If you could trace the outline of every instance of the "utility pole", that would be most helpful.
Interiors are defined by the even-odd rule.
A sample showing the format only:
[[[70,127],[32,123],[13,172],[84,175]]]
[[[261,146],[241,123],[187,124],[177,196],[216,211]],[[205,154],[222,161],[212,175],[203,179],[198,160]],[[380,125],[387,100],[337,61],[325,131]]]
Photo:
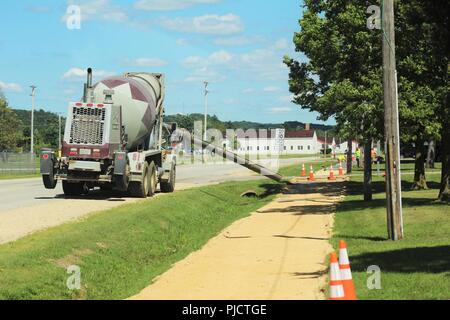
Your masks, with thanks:
[[[208,92],[209,94],[208,88],[209,82],[205,81],[204,83],[205,87],[204,96],[205,94],[205,106],[204,123],[204,135],[203,140],[206,141],[207,137],[207,124],[208,106]]]
[[[61,132],[62,122],[62,118],[61,113],[58,113],[58,122],[59,126],[58,135],[58,156],[61,157],[62,143],[62,138],[61,140],[62,135]]]
[[[34,152],[34,118],[35,100],[35,91],[37,87],[33,85],[32,85],[29,87],[33,90],[32,91],[30,95],[32,98],[31,120],[31,141],[30,152],[33,156]]]
[[[401,187],[400,152],[398,106],[397,79],[396,71],[395,42],[394,13],[394,0],[383,0],[382,17],[383,72],[384,101],[385,109],[385,139],[386,167],[387,218],[389,238],[394,241],[403,239],[403,223],[402,210]]]

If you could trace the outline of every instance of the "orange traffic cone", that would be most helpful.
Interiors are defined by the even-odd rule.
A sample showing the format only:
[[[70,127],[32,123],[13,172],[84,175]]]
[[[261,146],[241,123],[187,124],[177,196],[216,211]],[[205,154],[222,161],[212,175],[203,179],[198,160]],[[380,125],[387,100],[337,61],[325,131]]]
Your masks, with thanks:
[[[311,164],[310,169],[310,171],[308,180],[311,181],[315,181],[314,170],[313,171],[313,167]]]
[[[339,244],[339,266],[341,274],[341,278],[344,290],[346,300],[357,300],[355,288],[352,276],[348,254],[345,241],[340,239]]]
[[[339,176],[343,176],[344,175],[343,170],[342,163],[343,162],[339,161],[339,173],[338,171]]]
[[[306,172],[305,165],[303,162],[302,166],[301,177],[306,177]]]
[[[334,172],[333,165],[330,165],[330,170],[328,180],[336,180],[336,178],[334,174]]]
[[[345,294],[343,284],[341,278],[341,273],[339,267],[338,259],[336,254],[337,253],[333,252],[330,255],[330,276],[329,274],[330,282],[330,300],[345,300]]]

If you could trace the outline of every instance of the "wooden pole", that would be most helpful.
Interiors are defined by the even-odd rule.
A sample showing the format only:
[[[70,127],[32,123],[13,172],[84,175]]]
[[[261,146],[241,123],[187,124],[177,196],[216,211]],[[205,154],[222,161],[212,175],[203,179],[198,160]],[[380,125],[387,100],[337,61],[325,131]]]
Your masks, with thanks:
[[[394,241],[403,239],[403,221],[402,214],[401,185],[399,131],[398,106],[395,46],[394,11],[394,0],[383,0],[382,18],[383,69],[383,77],[385,116],[386,176],[387,217],[389,238]]]

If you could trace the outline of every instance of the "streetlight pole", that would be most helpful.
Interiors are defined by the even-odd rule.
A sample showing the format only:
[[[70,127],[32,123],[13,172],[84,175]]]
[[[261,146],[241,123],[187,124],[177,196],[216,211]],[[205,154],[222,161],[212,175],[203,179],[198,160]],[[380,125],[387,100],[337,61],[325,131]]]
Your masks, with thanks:
[[[30,87],[32,90],[31,94],[32,100],[31,120],[31,140],[30,153],[33,154],[34,154],[34,118],[35,100],[36,86],[32,85]]]
[[[58,134],[58,156],[61,157],[62,143],[62,138],[61,140],[62,133],[61,135],[62,118],[61,113],[58,113],[58,123],[59,127]]]
[[[205,94],[205,106],[204,123],[204,135],[203,140],[206,141],[207,137],[207,123],[208,105],[208,92],[209,94],[208,88],[209,82],[205,81],[204,83],[205,87],[204,96]]]

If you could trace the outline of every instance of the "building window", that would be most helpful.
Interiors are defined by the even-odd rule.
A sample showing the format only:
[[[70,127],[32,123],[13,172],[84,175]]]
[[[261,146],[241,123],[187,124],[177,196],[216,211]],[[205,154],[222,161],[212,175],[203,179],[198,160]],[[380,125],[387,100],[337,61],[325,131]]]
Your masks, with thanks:
[[[301,150],[301,148],[302,147],[298,146],[298,150]]]
[[[247,147],[247,151],[250,151],[250,147],[248,145]]]
[[[302,150],[303,152],[304,147],[302,146],[301,145],[300,150]]]
[[[258,147],[257,145],[257,151],[261,150],[260,149],[259,145]]]
[[[286,150],[286,146],[284,146],[284,150]]]
[[[311,150],[311,146],[309,144],[307,147],[308,150]]]
[[[291,145],[291,152],[294,148],[293,145],[292,147]]]

